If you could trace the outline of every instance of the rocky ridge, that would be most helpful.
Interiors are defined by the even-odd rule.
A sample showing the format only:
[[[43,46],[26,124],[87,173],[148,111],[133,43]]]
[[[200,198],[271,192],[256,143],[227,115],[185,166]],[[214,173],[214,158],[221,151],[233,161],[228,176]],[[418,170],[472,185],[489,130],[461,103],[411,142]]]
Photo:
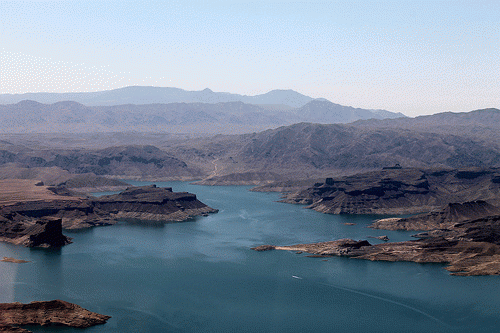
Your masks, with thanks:
[[[335,214],[412,214],[438,210],[450,203],[460,203],[479,200],[487,201],[494,204],[500,200],[500,170],[496,168],[481,169],[477,168],[449,169],[423,169],[409,168],[407,169],[390,169],[370,172],[338,178],[328,178],[323,182],[299,191],[284,194],[282,202],[297,204],[306,204],[308,208],[324,213]]]
[[[97,198],[92,201],[96,210],[108,212],[114,219],[123,218],[129,218],[145,220],[162,221],[185,221],[195,216],[218,212],[217,210],[209,207],[198,200],[195,194],[184,192],[173,192],[171,187],[161,188],[154,185],[149,186],[131,187],[118,194],[104,196]]]

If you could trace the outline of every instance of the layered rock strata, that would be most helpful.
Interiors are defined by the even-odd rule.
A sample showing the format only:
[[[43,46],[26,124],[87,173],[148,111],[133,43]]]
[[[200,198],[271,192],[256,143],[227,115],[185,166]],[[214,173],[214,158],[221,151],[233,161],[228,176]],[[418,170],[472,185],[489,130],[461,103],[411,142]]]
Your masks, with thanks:
[[[171,188],[161,188],[154,185],[149,186],[135,187],[131,187],[118,194],[99,197],[93,200],[94,207],[100,211],[108,212],[114,219],[121,218],[129,218],[158,221],[184,221],[196,216],[205,215],[219,211],[209,207],[198,200],[195,194],[184,192],[173,192]]]
[[[42,217],[41,219],[33,221],[32,219],[21,221],[17,221],[13,223],[4,220],[0,222],[0,240],[9,242],[14,244],[27,246],[28,247],[59,247],[71,243],[71,238],[64,236],[62,232],[62,220],[57,218],[47,217]]]
[[[58,247],[69,243],[70,239],[62,235],[62,229],[77,229],[117,223],[118,219],[129,218],[143,220],[166,221],[184,221],[196,216],[217,212],[217,210],[209,207],[198,200],[196,195],[185,192],[179,193],[173,192],[171,188],[159,188],[154,185],[138,187],[130,187],[119,194],[104,196],[96,198],[80,197],[71,196],[62,189],[56,191],[51,188],[41,185],[29,184],[21,180],[16,181],[12,180],[8,182],[10,191],[18,194],[0,199],[0,226],[0,240],[32,247]],[[16,188],[18,183],[25,187]]]
[[[494,204],[500,202],[500,170],[496,168],[482,169],[469,169],[454,170],[420,169],[391,169],[354,175],[336,179],[330,178],[305,189],[284,195],[282,202],[298,204],[306,204],[310,208],[323,213],[336,214],[409,214],[420,213],[438,210],[451,203],[460,203],[481,200]]]

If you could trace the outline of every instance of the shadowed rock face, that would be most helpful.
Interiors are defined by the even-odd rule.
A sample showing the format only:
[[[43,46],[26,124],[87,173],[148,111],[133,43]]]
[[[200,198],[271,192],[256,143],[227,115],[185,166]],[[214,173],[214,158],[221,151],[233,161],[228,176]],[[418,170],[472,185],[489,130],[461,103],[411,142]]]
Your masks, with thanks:
[[[85,328],[106,323],[110,316],[98,314],[87,310],[75,304],[59,300],[52,300],[54,301],[32,302],[28,304],[23,304],[18,302],[12,303],[0,303],[0,331],[13,332],[31,332],[14,326],[21,325],[61,326],[66,326],[80,328]]]
[[[308,204],[310,208],[320,212],[334,214],[410,214],[438,210],[452,202],[463,202],[479,200],[498,202],[500,197],[500,171],[496,168],[488,169],[470,169],[448,170],[424,169],[399,169],[371,172],[335,179],[329,179],[328,183],[318,183],[313,186],[303,190],[284,195],[282,202],[301,204]]]
[[[29,247],[59,247],[71,243],[71,238],[67,237],[62,234],[62,219],[45,217],[38,220],[32,221],[18,222],[10,223],[7,221],[0,222],[0,240],[7,241],[16,244],[23,245]]]
[[[198,200],[194,194],[184,192],[180,193],[172,192],[172,188],[160,188],[152,186],[130,187],[119,194],[104,196],[97,198],[83,198],[59,196],[51,192],[50,196],[46,196],[41,199],[33,200],[23,193],[17,193],[18,197],[31,199],[17,202],[8,201],[5,205],[0,207],[0,240],[32,247],[38,246],[47,247],[58,247],[69,243],[70,239],[62,235],[62,228],[69,229],[76,229],[102,225],[108,225],[116,223],[118,219],[127,218],[142,220],[165,221],[184,221],[196,216],[217,212],[217,210],[209,207]],[[16,182],[9,182],[10,186]]]
[[[198,215],[204,215],[217,212],[217,210],[209,207],[204,204],[197,199],[196,195],[186,192],[172,192],[172,188],[159,188],[154,185],[149,186],[135,187],[128,188],[119,194],[104,196],[94,199],[93,202],[95,209],[108,212],[113,216],[121,218],[131,218],[149,220],[154,220],[183,221]]]

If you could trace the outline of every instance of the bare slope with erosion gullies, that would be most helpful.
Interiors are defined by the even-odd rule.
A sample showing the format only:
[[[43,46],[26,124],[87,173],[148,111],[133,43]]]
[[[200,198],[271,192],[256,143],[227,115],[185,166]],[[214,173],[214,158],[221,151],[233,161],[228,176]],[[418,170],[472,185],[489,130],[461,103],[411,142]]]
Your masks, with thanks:
[[[288,179],[303,179],[354,174],[361,171],[378,170],[398,163],[404,167],[432,168],[437,167],[451,168],[474,167],[500,167],[500,147],[492,140],[485,140],[469,131],[452,130],[453,126],[438,122],[434,130],[425,130],[425,126],[415,129],[392,127],[371,127],[360,124],[323,124],[301,123],[261,132],[241,135],[222,135],[193,138],[168,135],[130,135],[130,140],[141,142],[141,145],[114,146],[101,149],[61,149],[64,139],[60,134],[55,135],[53,145],[51,137],[36,135],[31,143],[27,137],[22,138],[23,145],[13,144],[18,137],[11,135],[0,145],[0,164],[14,163],[19,166],[27,168],[57,166],[72,173],[90,173],[131,179],[170,180],[202,179],[211,184],[237,184],[243,181],[255,184],[262,184],[278,179],[275,175]],[[486,113],[496,115],[495,111],[469,112],[468,117],[457,114],[445,115],[454,119],[459,117],[464,125],[469,121],[475,121],[494,131],[497,122],[488,123]],[[98,145],[98,139],[79,135],[82,148],[88,138],[90,148]],[[127,140],[123,136],[107,135],[103,139],[110,138],[109,145]],[[404,120],[410,124],[420,118]]]
[[[360,128],[350,125],[326,125],[302,123],[253,134],[194,139],[165,148],[174,156],[205,171],[212,177],[245,172],[271,172],[280,174],[290,179],[302,179],[322,177],[328,174],[353,174],[360,171],[377,170],[394,165],[398,163],[406,167],[446,167],[450,168],[467,167],[481,167],[500,166],[500,150],[486,142],[475,141],[467,137],[455,135],[420,132],[397,129],[370,129]]]
[[[73,174],[59,167],[21,167],[13,163],[8,163],[0,167],[0,180],[13,179],[22,179],[37,180],[45,185],[54,186],[61,186],[67,189],[86,193],[91,192],[114,191],[123,190],[130,185],[117,179],[110,179],[102,176],[98,176],[92,173],[77,174]]]
[[[419,116],[415,118],[406,118],[375,120],[364,120],[353,123],[355,127],[370,129],[403,129],[422,132],[457,135],[471,138],[477,141],[482,141],[499,146],[500,142],[498,132],[500,129],[500,110],[493,108],[456,113],[452,112],[446,112],[425,116]]]
[[[183,161],[154,146],[137,146],[123,146],[92,150],[88,149],[74,149],[70,150],[54,149],[25,149],[16,151],[11,149],[0,150],[0,165],[9,166],[16,168],[45,168],[58,167],[72,174],[94,174],[100,176],[111,176],[124,179],[172,179],[179,180],[200,178],[203,172],[196,168],[190,167]],[[84,178],[72,179],[71,183],[81,182],[76,187],[85,187]],[[89,188],[93,185],[90,179],[86,179],[89,183]]]

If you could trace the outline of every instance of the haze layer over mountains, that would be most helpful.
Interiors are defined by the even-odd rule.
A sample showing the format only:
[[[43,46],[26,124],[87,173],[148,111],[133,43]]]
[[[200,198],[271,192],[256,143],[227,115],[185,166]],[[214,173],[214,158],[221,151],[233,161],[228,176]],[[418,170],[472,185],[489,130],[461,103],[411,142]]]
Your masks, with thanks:
[[[362,119],[378,119],[406,117],[402,114],[381,110],[370,110],[338,105],[324,99],[314,99],[291,90],[274,90],[263,95],[247,96],[225,93],[215,93],[208,89],[201,91],[186,91],[175,88],[143,87],[128,87],[109,91],[86,93],[39,93],[14,95],[4,94],[0,98],[0,124],[0,128],[5,132],[39,132],[43,133],[58,132],[116,132],[125,131],[212,134],[222,133],[227,134],[249,133],[301,122],[328,123],[347,123]]]
[[[1,145],[0,165],[18,168],[37,168],[54,167],[78,174],[86,173],[130,179],[211,179],[209,184],[246,183],[262,183],[285,179],[302,179],[377,170],[399,164],[405,167],[427,168],[500,167],[500,140],[497,135],[500,128],[500,110],[488,109],[464,113],[444,113],[414,118],[408,118],[388,111],[359,109],[338,105],[322,99],[315,99],[290,91],[273,91],[267,94],[250,97],[209,91],[191,92],[170,88],[130,87],[106,92],[69,94],[33,94],[29,96],[40,101],[21,101],[0,106],[0,128],[3,132]],[[75,101],[56,101],[74,96],[90,103],[94,101],[116,105],[87,106]],[[1,95],[0,99],[27,97],[15,95]],[[125,101],[142,101],[146,104],[119,104]],[[153,101],[166,103],[147,104]],[[246,104],[250,102],[267,104]]]

